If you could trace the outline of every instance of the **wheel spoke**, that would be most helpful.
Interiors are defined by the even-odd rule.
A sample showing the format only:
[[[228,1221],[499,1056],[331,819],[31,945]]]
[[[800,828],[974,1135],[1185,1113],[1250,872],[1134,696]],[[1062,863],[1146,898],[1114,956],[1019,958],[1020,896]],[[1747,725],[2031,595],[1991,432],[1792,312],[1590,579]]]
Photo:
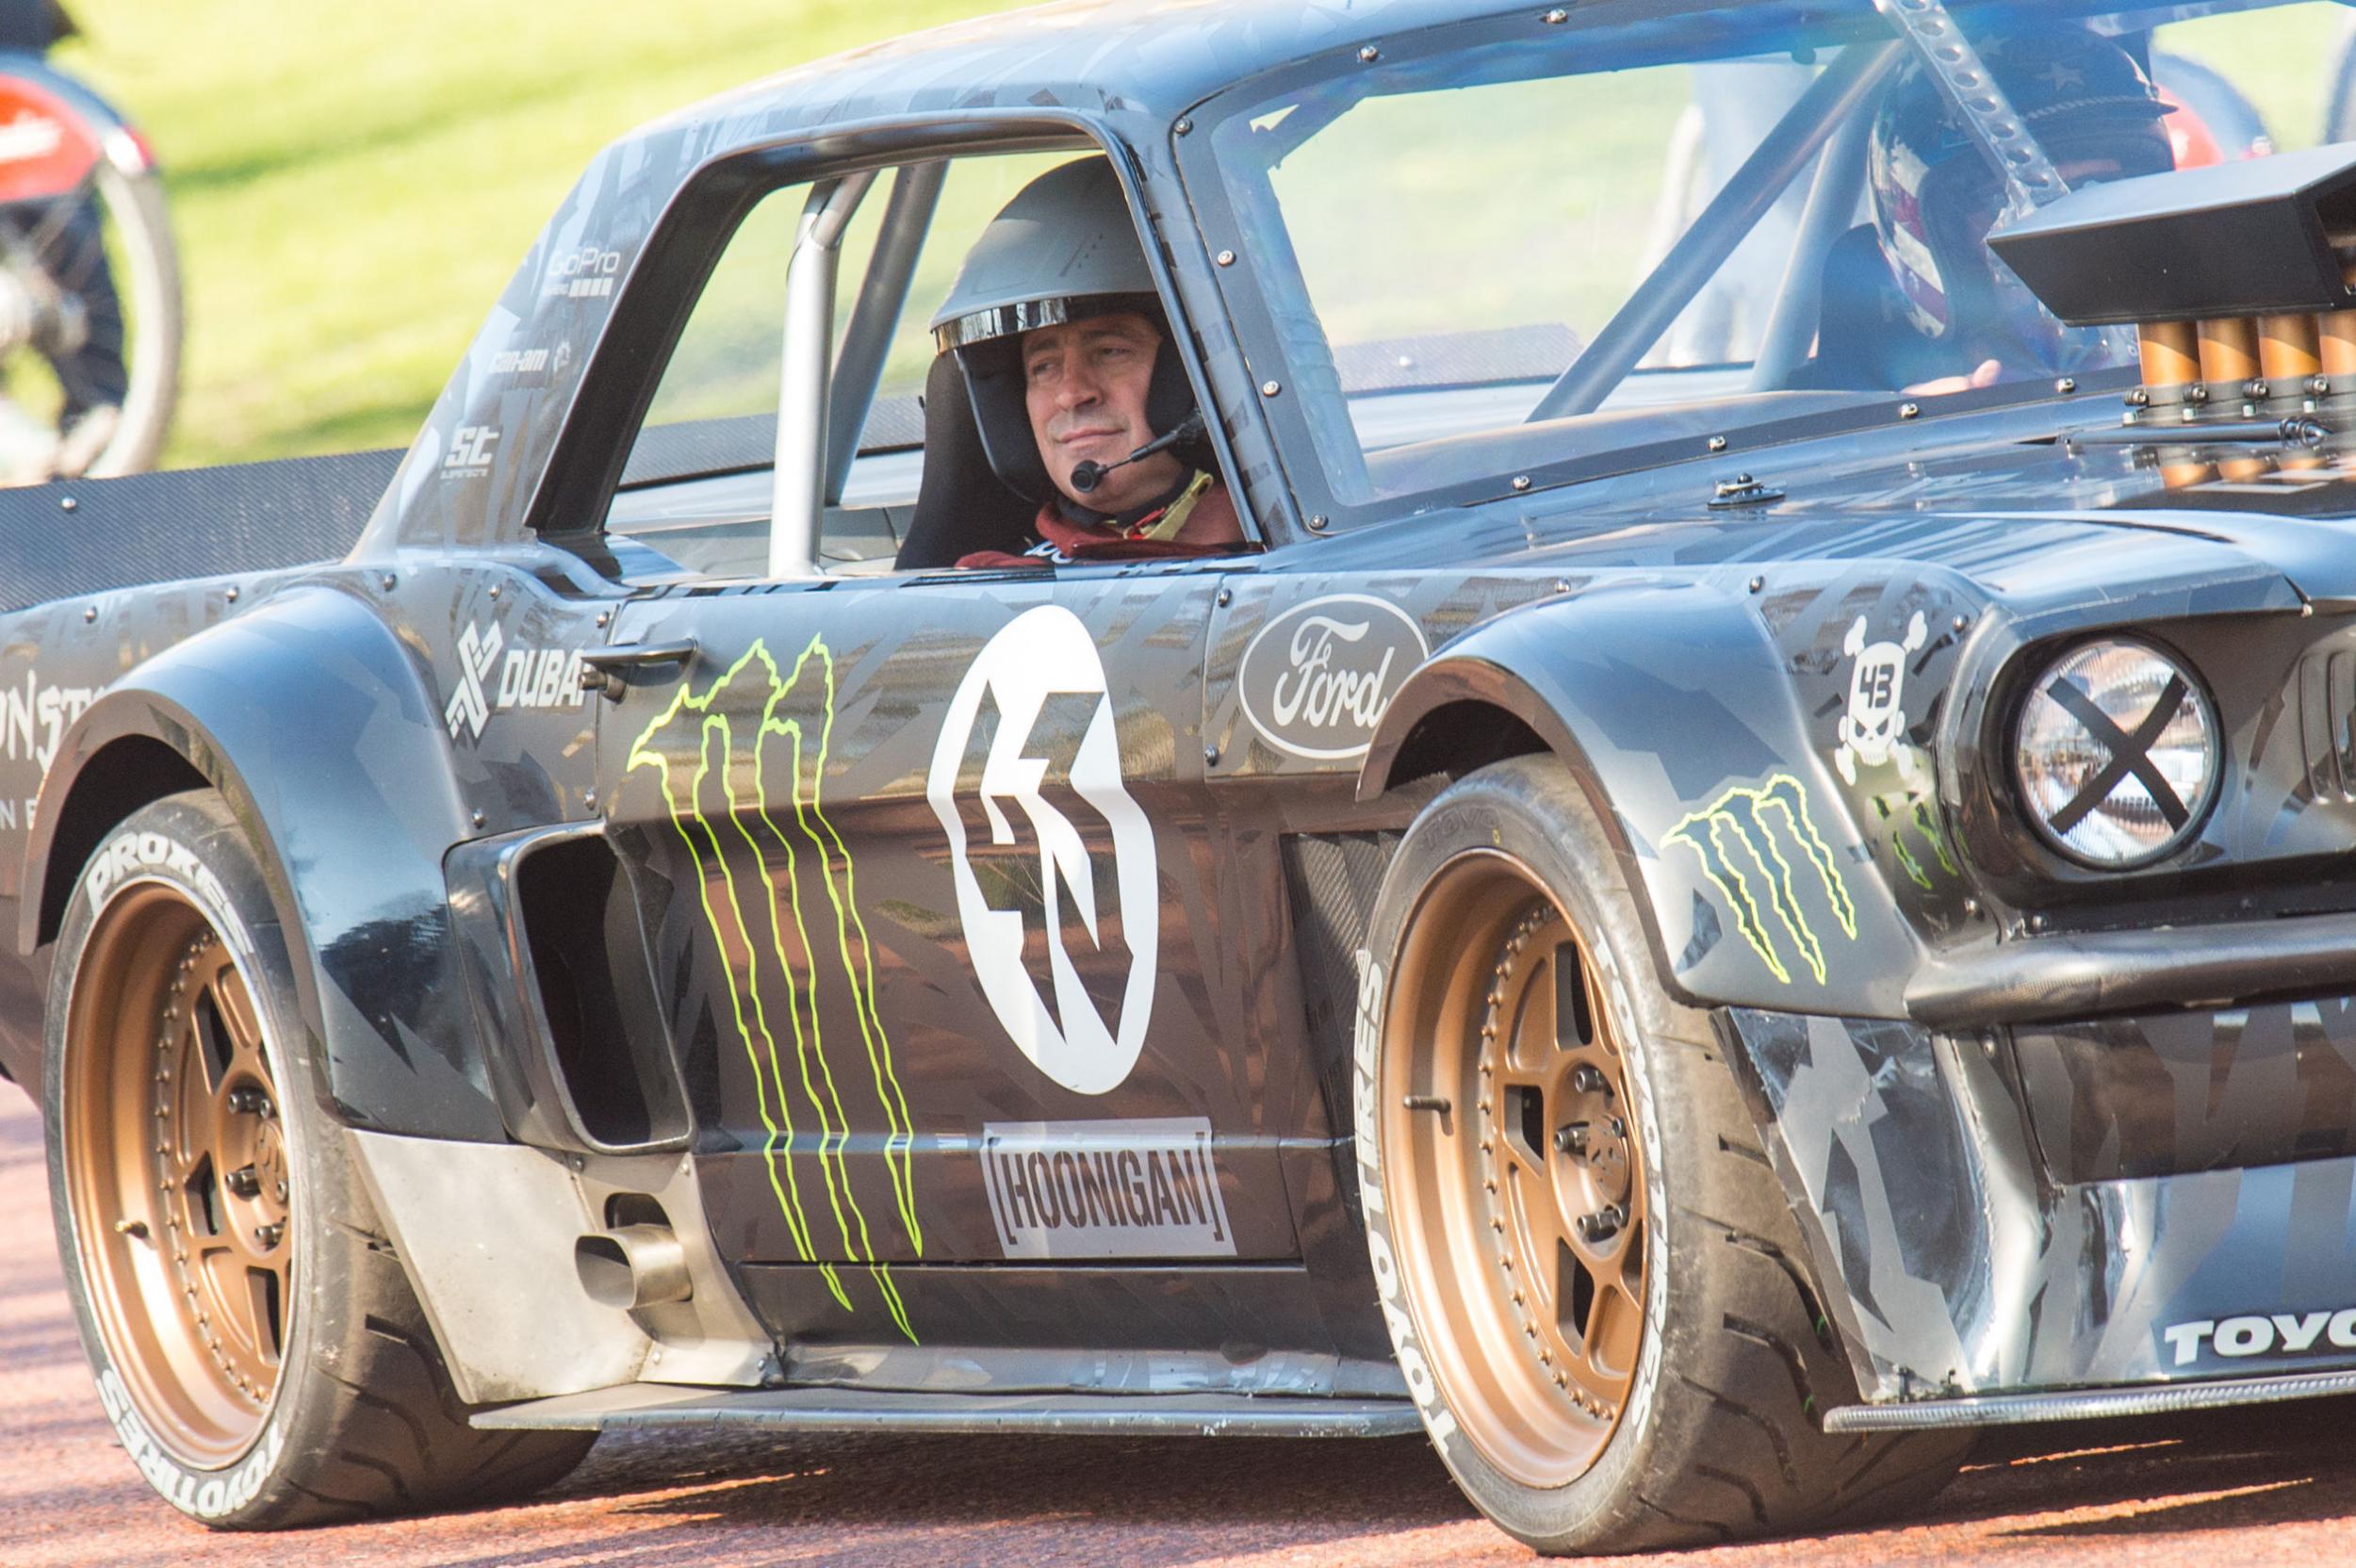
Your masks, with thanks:
[[[1554,987],[1549,980],[1550,966],[1543,961],[1528,966],[1511,1021],[1506,1059],[1515,1070],[1543,1073],[1558,1046],[1559,1025]]]
[[[1587,1329],[1585,1347],[1588,1362],[1598,1364],[1625,1385],[1633,1369],[1634,1358],[1642,1336],[1643,1304],[1632,1285],[1637,1284],[1623,1271],[1607,1290],[1599,1291]]]
[[[1538,1292],[1538,1306],[1549,1315],[1554,1311],[1558,1295],[1556,1261],[1567,1238],[1551,1176],[1544,1169],[1517,1166],[1513,1174],[1513,1214],[1521,1240],[1521,1250],[1530,1285]]]
[[[225,948],[216,947],[208,957],[203,995],[212,1004],[212,1011],[226,1034],[232,1063],[251,1072],[268,1077],[261,1051],[261,1030],[249,994]]]
[[[253,1268],[248,1273],[252,1319],[254,1329],[253,1344],[259,1358],[273,1370],[283,1363],[285,1306],[287,1299],[288,1273],[282,1256],[274,1266]]]

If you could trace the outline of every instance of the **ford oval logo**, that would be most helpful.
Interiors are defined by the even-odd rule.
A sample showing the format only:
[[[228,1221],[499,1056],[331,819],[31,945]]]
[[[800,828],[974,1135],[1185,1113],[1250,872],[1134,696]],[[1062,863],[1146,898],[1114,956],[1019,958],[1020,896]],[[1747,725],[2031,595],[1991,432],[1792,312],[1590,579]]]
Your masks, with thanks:
[[[1240,698],[1249,721],[1269,743],[1294,756],[1314,760],[1347,760],[1367,751],[1375,725],[1401,682],[1428,655],[1428,645],[1416,623],[1388,600],[1355,595],[1320,597],[1294,607],[1269,621],[1246,648],[1239,670]]]

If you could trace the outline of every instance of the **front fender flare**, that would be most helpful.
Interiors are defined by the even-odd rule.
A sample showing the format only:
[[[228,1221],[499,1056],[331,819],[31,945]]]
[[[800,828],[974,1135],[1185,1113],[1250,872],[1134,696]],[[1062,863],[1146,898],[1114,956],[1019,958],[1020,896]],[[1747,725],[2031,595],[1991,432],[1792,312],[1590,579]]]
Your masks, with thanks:
[[[85,774],[109,744],[136,736],[165,743],[224,794],[260,853],[286,940],[314,1054],[337,1113],[353,1124],[388,1132],[496,1142],[507,1137],[485,1071],[483,1037],[452,939],[442,860],[450,845],[469,833],[436,712],[418,665],[386,625],[362,601],[329,586],[291,588],[147,660],[93,703],[65,735],[43,782],[28,843],[18,938],[28,954],[52,934],[76,865],[56,864],[56,840]]]
[[[1510,715],[1542,740],[1590,793],[1613,841],[1667,988],[1692,1004],[1902,1018],[1904,983],[1921,960],[1920,942],[1890,893],[1818,748],[1779,650],[1747,602],[1708,585],[1614,584],[1531,604],[1482,623],[1440,650],[1403,683],[1378,726],[1359,777],[1359,799],[1368,800],[1421,773],[1448,770],[1428,742],[1443,710],[1466,703]]]

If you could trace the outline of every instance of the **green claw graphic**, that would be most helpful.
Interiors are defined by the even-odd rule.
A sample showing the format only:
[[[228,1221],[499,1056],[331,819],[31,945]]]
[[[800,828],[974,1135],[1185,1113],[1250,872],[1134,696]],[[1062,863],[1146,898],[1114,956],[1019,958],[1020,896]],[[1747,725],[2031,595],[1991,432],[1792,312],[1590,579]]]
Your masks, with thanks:
[[[1664,837],[1692,848],[1734,913],[1739,930],[1780,984],[1792,980],[1768,921],[1770,912],[1820,986],[1827,975],[1825,950],[1798,895],[1800,874],[1782,841],[1789,839],[1800,860],[1814,871],[1844,937],[1855,940],[1857,915],[1832,849],[1811,820],[1803,785],[1791,775],[1775,774],[1760,787],[1730,789],[1713,804],[1678,821]]]
[[[870,1068],[869,1082],[888,1127],[883,1151],[900,1224],[916,1254],[924,1250],[908,1166],[913,1126],[876,1006],[871,945],[857,904],[852,856],[820,805],[837,698],[834,659],[822,638],[814,637],[785,674],[760,640],[698,696],[685,682],[632,743],[625,766],[657,773],[671,819],[698,871],[703,914],[728,973],[732,1021],[754,1075],[770,1183],[797,1251],[818,1266],[830,1294],[847,1312],[853,1304],[834,1263],[820,1261],[793,1154],[809,1141],[796,1128],[795,1105],[805,1104],[815,1123],[815,1151],[826,1205],[847,1257],[863,1262],[900,1332],[916,1342],[902,1298],[877,1250],[843,1153],[852,1124],[822,1034],[819,997],[838,963]],[[805,853],[832,908],[818,913],[820,945],[815,945],[803,894]],[[773,789],[772,750],[786,780],[782,803]],[[716,787],[726,810],[704,809],[706,785]],[[776,989],[764,978],[763,946],[775,959]],[[780,1029],[790,1037],[792,1071],[781,1058]]]
[[[1945,841],[1931,803],[1918,796],[1910,799],[1902,822],[1900,812],[1892,808],[1890,797],[1875,797],[1873,804],[1883,822],[1889,825],[1890,844],[1906,876],[1922,890],[1928,892],[1934,886],[1930,873],[1906,841],[1909,827],[1934,854],[1938,864],[1951,878],[1960,875],[1959,869]]]

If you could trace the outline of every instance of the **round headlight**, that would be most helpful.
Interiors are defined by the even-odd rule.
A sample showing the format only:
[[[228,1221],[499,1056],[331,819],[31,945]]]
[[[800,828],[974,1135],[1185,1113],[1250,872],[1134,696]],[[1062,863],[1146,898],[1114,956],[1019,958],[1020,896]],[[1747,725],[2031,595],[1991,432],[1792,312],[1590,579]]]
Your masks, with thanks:
[[[2220,770],[2218,726],[2209,696],[2195,675],[2158,648],[2137,641],[2112,639],[2078,646],[2048,667],[2031,689],[2020,717],[2014,756],[2027,818],[2049,842],[2072,858],[2102,869],[2123,869],[2153,861],[2182,845],[2197,831],[2214,795]]]

